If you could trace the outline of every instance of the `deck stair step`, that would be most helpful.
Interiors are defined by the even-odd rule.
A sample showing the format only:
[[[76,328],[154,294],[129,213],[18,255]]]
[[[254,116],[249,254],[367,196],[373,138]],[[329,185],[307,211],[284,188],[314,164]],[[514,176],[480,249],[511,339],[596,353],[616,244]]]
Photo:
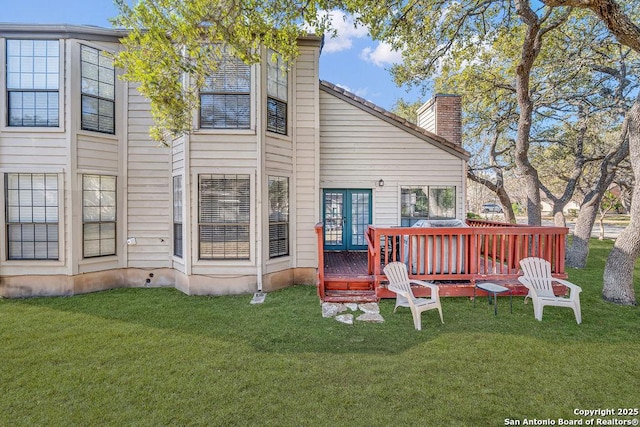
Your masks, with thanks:
[[[348,291],[374,291],[374,277],[371,275],[350,275],[330,274],[325,276],[325,290]]]
[[[343,290],[329,290],[325,292],[323,300],[325,302],[333,302],[346,303],[351,302],[355,303],[378,302],[379,300],[374,290],[363,290],[359,291]]]

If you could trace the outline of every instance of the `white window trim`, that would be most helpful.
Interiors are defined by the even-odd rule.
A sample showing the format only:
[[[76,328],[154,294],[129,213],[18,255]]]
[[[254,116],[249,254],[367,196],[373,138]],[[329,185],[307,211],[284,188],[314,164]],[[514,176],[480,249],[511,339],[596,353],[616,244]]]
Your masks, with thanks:
[[[187,222],[184,220],[187,218],[186,205],[186,175],[182,173],[173,173],[171,177],[171,244],[171,255],[173,262],[183,265],[187,256],[187,249],[188,243],[186,237],[188,237],[188,233],[186,231]],[[181,177],[181,186],[182,184],[181,192],[182,198],[181,202],[182,230],[182,256],[180,257],[175,255],[175,238],[174,203],[175,205],[174,197],[175,193],[174,186],[174,180],[177,176]]]
[[[15,168],[0,170],[0,179],[3,183],[0,187],[0,197],[2,200],[2,208],[0,214],[0,221],[2,225],[0,232],[0,241],[4,243],[0,245],[0,261],[2,262],[3,274],[11,275],[18,274],[24,274],[24,270],[14,272],[13,268],[23,268],[28,267],[30,271],[44,269],[50,269],[53,267],[64,267],[67,259],[66,252],[65,215],[67,210],[64,203],[66,190],[64,186],[65,180],[65,173],[63,169],[48,169],[37,168],[27,171],[22,168],[19,170]],[[57,174],[58,180],[58,228],[59,238],[58,242],[59,260],[9,260],[7,250],[8,235],[7,237],[6,198],[4,182],[5,174],[9,173],[44,173]]]
[[[80,87],[78,91],[77,101],[79,110],[78,127],[77,132],[88,135],[109,137],[116,139],[124,122],[119,125],[118,120],[119,107],[118,109],[118,88],[119,84],[118,69],[114,64],[114,96],[113,100],[114,110],[113,124],[114,128],[114,132],[112,133],[103,132],[96,130],[82,129],[82,96],[85,95]],[[111,49],[106,49],[102,46],[93,45],[93,44],[82,41],[77,43],[77,47],[78,53],[77,57],[78,69],[78,81],[81,85],[82,77],[82,47],[84,46],[112,55],[116,53]],[[99,97],[95,96],[96,99],[102,99]]]
[[[249,128],[240,129],[234,128],[200,128],[200,106],[193,111],[192,116],[192,124],[193,134],[201,134],[208,135],[212,134],[237,135],[256,135],[257,131],[256,126],[258,109],[256,103],[256,93],[258,92],[257,83],[257,76],[259,68],[257,64],[252,64],[250,67],[250,89],[249,93],[250,101],[250,115]],[[186,83],[192,85],[193,81],[188,75],[185,79]],[[200,93],[198,93],[198,100],[200,96]]]
[[[284,134],[271,131],[267,129],[267,105],[269,96],[268,91],[268,63],[270,56],[269,51],[272,49],[265,49],[263,72],[264,72],[264,87],[265,87],[263,100],[264,106],[265,127],[265,131],[269,136],[269,137],[288,141],[292,141],[293,126],[292,125],[292,118],[293,84],[294,66],[287,70],[287,100],[283,101],[274,97],[274,99],[285,102],[287,110],[286,115],[286,133]]]
[[[250,236],[256,236],[256,194],[255,169],[251,169],[241,168],[237,169],[217,168],[193,168],[191,178],[191,191],[190,196],[193,201],[192,211],[191,232],[190,245],[192,257],[192,266],[197,267],[217,267],[221,266],[232,267],[256,267],[255,251],[256,249],[256,239],[250,237],[249,242],[249,260],[239,260],[229,259],[221,260],[207,260],[199,259],[199,236],[198,227],[199,195],[198,176],[204,174],[224,174],[249,175],[250,185],[250,199],[249,216],[250,218],[249,231]],[[235,272],[239,275],[243,272]]]
[[[271,265],[283,262],[290,262],[293,252],[294,240],[293,242],[292,232],[294,227],[292,227],[292,186],[293,180],[290,174],[275,172],[267,172],[265,175],[265,192],[266,196],[265,211],[266,218],[265,219],[266,226],[264,235],[266,260],[266,265],[272,266]],[[271,258],[270,251],[270,234],[269,209],[268,205],[269,197],[269,192],[268,183],[270,177],[287,178],[288,180],[288,201],[289,205],[288,234],[288,254]]]
[[[123,261],[126,257],[125,253],[127,250],[125,246],[126,240],[126,228],[125,213],[126,209],[125,196],[122,188],[124,180],[118,172],[113,170],[100,170],[78,169],[76,172],[76,188],[79,193],[78,199],[74,205],[76,218],[79,218],[78,224],[72,224],[73,231],[71,232],[73,241],[78,249],[75,253],[75,263],[77,263],[78,273],[83,273],[99,271],[107,269],[124,267]],[[83,233],[83,210],[82,201],[83,175],[103,175],[114,176],[116,180],[116,254],[88,258],[84,258],[83,247],[84,236]]]
[[[64,133],[66,128],[65,125],[66,121],[65,100],[68,94],[64,83],[66,75],[69,71],[65,66],[64,60],[67,56],[65,50],[65,44],[63,39],[59,39],[59,61],[58,112],[58,126],[54,127],[32,127],[8,126],[8,112],[4,107],[0,121],[0,130],[3,134],[7,133]],[[6,72],[7,74],[6,59],[6,43],[7,37],[0,40],[0,86],[2,90],[0,94],[0,105],[8,106]],[[18,37],[14,38],[8,37],[10,40],[54,40],[54,38],[30,37]]]
[[[459,219],[465,222],[466,218],[460,217],[461,213],[460,208],[460,198],[462,189],[461,185],[453,183],[449,184],[444,183],[424,184],[424,182],[419,183],[414,182],[410,183],[398,183],[397,192],[397,214],[398,224],[402,221],[402,188],[428,187],[426,188],[435,187],[454,187],[456,192],[455,201],[456,205],[454,211],[455,209],[455,219]],[[427,197],[429,196],[427,193]]]

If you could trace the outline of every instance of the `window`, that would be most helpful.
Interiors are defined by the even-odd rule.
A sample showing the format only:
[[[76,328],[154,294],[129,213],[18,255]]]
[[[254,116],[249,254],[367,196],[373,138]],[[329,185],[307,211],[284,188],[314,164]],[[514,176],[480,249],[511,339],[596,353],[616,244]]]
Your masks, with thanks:
[[[270,49],[268,50],[267,73],[267,130],[275,133],[287,135],[287,110],[288,88],[288,74],[286,70],[286,65],[280,55]]]
[[[274,258],[289,255],[289,180],[285,177],[269,177],[268,182],[269,210],[269,257]]]
[[[199,259],[249,259],[250,251],[250,175],[208,175],[199,175]]]
[[[206,84],[200,94],[200,128],[226,129],[248,129],[250,125],[250,66],[233,56],[228,48],[221,48],[221,56],[218,68],[211,76],[206,79]]]
[[[429,215],[430,219],[451,219],[455,218],[456,195],[455,191],[455,187],[444,187],[429,186],[429,207],[430,213]]]
[[[81,52],[81,128],[87,130],[111,134],[115,134],[115,73],[112,61],[104,51],[82,45]]]
[[[56,174],[9,173],[5,175],[5,185],[8,255],[9,260],[59,260],[58,205],[58,178]]]
[[[8,126],[27,127],[59,127],[59,42],[55,40],[6,40],[6,80],[8,103]]]
[[[82,184],[83,200],[83,257],[88,258],[112,255],[116,255],[116,177],[103,175],[84,175]]]
[[[455,204],[456,196],[455,186],[426,186],[422,187],[401,187],[401,225],[406,227],[411,226],[419,220],[428,219],[454,219],[456,214]]]
[[[173,177],[173,236],[174,256],[181,258],[183,257],[183,242],[182,211],[183,203],[182,198],[183,194],[182,183],[182,176],[178,175]]]

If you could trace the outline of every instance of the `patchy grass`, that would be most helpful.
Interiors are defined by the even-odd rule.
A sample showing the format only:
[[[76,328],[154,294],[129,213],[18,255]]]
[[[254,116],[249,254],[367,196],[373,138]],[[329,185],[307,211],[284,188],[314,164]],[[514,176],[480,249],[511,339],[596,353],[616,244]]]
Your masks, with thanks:
[[[514,298],[513,315],[508,312],[508,299],[501,297],[498,317],[484,299],[477,299],[475,308],[468,298],[445,298],[442,303],[446,323],[441,326],[435,310],[423,314],[423,331],[414,331],[409,310],[392,314],[393,300],[383,300],[380,305],[386,323],[345,325],[322,318],[315,288],[298,286],[269,294],[263,305],[249,305],[251,296],[193,297],[172,289],[121,289],[73,297],[0,300],[0,426],[59,425],[115,425],[324,426],[331,425],[372,426],[489,426],[506,425],[505,420],[592,418],[574,415],[574,409],[640,408],[638,365],[640,350],[640,311],[637,307],[619,307],[600,300],[603,266],[612,243],[593,240],[588,268],[569,272],[572,281],[582,286],[583,325],[576,325],[572,310],[547,306],[542,322],[535,321],[531,304],[523,305],[523,298]]]

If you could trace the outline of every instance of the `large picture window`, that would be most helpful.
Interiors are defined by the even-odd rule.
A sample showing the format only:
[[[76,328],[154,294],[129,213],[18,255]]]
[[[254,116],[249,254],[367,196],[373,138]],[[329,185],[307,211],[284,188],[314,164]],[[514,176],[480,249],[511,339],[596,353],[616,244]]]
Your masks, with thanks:
[[[267,130],[275,133],[287,135],[287,110],[288,88],[288,74],[286,70],[286,65],[281,56],[271,49],[268,50],[267,71]]]
[[[200,127],[218,129],[248,129],[250,125],[250,85],[251,77],[250,66],[234,56],[227,47],[221,49],[221,55],[217,70],[206,79],[206,85],[200,92]]]
[[[104,175],[84,175],[82,180],[83,206],[83,254],[84,258],[116,255],[116,177]]]
[[[87,46],[81,45],[81,126],[83,130],[87,130],[111,134],[115,134],[115,72],[111,58],[103,51]]]
[[[289,180],[285,177],[269,177],[268,182],[269,212],[269,254],[270,258],[279,257],[289,255]]]
[[[207,174],[199,176],[199,259],[249,259],[250,253],[250,175]]]
[[[60,46],[58,40],[14,40],[8,39],[6,43],[6,82],[8,105],[8,125],[20,127],[59,127],[59,64]]]
[[[454,219],[456,216],[456,193],[455,186],[427,186],[419,187],[401,187],[401,225],[406,227],[411,226],[419,220],[436,219]]]
[[[181,258],[183,257],[183,218],[182,213],[183,203],[182,199],[183,195],[182,182],[182,176],[178,175],[173,177],[173,236],[174,256]]]
[[[9,173],[5,175],[5,186],[8,252],[8,260],[59,260],[59,243],[58,220],[59,216],[58,195],[58,178],[56,174]]]

